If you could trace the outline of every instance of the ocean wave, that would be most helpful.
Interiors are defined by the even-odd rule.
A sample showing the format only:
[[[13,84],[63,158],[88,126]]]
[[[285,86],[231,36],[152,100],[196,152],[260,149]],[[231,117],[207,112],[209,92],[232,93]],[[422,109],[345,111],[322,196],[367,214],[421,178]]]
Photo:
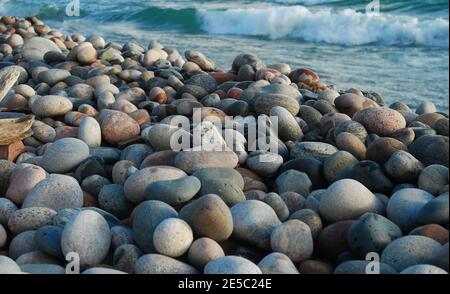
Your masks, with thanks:
[[[198,15],[202,21],[202,29],[210,34],[255,36],[256,37],[266,37],[272,39],[291,38],[311,42],[319,42],[343,45],[362,45],[371,44],[394,45],[411,45],[448,47],[449,37],[449,21],[441,18],[426,20],[420,20],[416,17],[386,14],[366,14],[350,9],[346,9],[336,12],[330,9],[324,9],[314,12],[303,6],[291,6],[289,7],[277,7],[221,10],[199,10]]]

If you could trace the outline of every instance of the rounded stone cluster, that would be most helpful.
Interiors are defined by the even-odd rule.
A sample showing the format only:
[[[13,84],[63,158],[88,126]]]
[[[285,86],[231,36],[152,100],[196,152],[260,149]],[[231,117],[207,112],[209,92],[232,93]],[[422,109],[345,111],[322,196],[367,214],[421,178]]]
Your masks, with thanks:
[[[287,64],[265,65],[254,53],[239,54],[225,70],[201,52],[188,50],[183,54],[154,40],[146,47],[134,41],[123,43],[108,42],[99,36],[67,35],[51,29],[37,18],[0,17],[0,85],[9,85],[0,90],[0,121],[31,120],[26,132],[14,142],[0,147],[0,273],[63,273],[67,253],[78,253],[83,274],[135,273],[140,274],[317,274],[364,274],[368,263],[366,255],[373,252],[380,256],[380,274],[448,273],[449,175],[449,149],[448,114],[438,111],[430,102],[409,106],[398,101],[388,105],[380,95],[355,89],[339,90],[325,84],[313,70],[304,68],[293,69]],[[267,140],[254,140],[253,132]],[[241,118],[227,124],[229,118]]]

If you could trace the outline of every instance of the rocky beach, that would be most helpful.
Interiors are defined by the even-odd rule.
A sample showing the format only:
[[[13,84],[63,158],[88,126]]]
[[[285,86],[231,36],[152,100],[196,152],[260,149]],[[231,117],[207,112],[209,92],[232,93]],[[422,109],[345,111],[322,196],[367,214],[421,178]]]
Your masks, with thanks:
[[[144,44],[131,40],[121,43],[81,32],[70,34],[52,28],[37,17],[0,16],[0,274],[66,274],[79,270],[83,274],[429,274],[449,274],[449,126],[448,101],[442,110],[424,96],[420,104],[409,105],[406,101],[386,101],[380,93],[362,88],[340,88],[323,81],[313,67],[293,67],[288,63],[267,64],[252,52],[236,52],[224,68],[208,56],[208,47],[200,51],[184,47],[184,52],[151,39]]]

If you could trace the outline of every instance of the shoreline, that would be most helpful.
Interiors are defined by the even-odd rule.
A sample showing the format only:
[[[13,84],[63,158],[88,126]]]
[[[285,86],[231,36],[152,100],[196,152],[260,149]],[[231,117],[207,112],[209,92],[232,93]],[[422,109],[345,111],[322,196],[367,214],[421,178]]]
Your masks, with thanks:
[[[381,95],[355,88],[338,90],[323,83],[317,73],[307,68],[293,68],[287,63],[267,65],[252,53],[237,53],[227,69],[218,69],[212,59],[198,51],[179,52],[154,41],[144,46],[134,42],[110,43],[100,36],[86,37],[79,33],[68,36],[49,27],[34,16],[26,19],[0,16],[0,229],[0,273],[66,273],[64,256],[76,252],[83,272],[90,273],[179,273],[241,274],[246,273],[366,273],[370,262],[366,257],[375,255],[381,258],[380,273],[448,273],[449,115],[439,111],[431,101],[425,101],[414,110],[402,102],[386,103]]]

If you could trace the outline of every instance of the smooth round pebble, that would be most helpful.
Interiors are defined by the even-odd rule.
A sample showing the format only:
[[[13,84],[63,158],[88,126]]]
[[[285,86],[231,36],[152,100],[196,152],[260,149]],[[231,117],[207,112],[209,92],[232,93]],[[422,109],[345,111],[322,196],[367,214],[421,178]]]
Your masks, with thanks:
[[[294,262],[299,262],[309,258],[313,252],[313,241],[310,229],[308,225],[298,220],[295,219],[289,220],[278,226],[272,231],[270,239],[272,251],[284,253]]]
[[[419,264],[435,264],[437,261],[437,257],[442,246],[436,241],[430,238],[421,236],[404,236],[393,241],[385,248],[381,256],[381,262],[390,265],[400,272],[411,266]]]
[[[225,256],[225,254],[221,246],[217,242],[212,239],[206,237],[202,237],[194,241],[191,245],[188,252],[188,257],[189,263],[193,265],[199,269],[203,269],[204,267],[209,261]]]
[[[61,238],[61,246],[64,256],[71,252],[76,252],[79,256],[81,265],[92,265],[101,263],[105,258],[109,251],[111,240],[111,233],[108,224],[101,214],[91,210],[85,210],[80,212],[66,224],[63,230]]]
[[[38,183],[25,198],[22,208],[35,207],[46,207],[58,211],[65,208],[79,208],[83,206],[83,193],[77,181],[72,177],[64,175],[52,174]]]
[[[168,256],[173,257],[178,257],[184,254],[189,248],[193,240],[193,233],[189,225],[184,221],[180,219],[174,218],[167,218],[160,223],[155,229],[153,233],[153,243],[155,248],[158,253]]]
[[[233,275],[240,274],[262,274],[261,270],[258,266],[247,259],[237,256],[225,256],[220,258],[215,259],[207,263],[204,269],[204,274],[222,274],[226,275],[235,274]]]

